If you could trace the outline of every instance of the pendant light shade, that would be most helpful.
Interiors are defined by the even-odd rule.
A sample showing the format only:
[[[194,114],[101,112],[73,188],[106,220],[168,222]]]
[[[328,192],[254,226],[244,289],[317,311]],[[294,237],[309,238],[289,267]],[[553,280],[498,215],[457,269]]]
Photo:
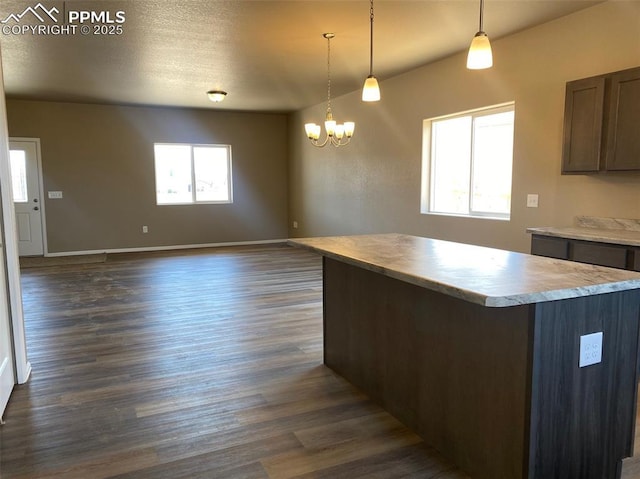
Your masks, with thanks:
[[[472,40],[467,57],[467,69],[486,69],[492,67],[493,63],[492,56],[492,51],[489,39],[487,35],[483,30],[483,20],[484,0],[480,0],[480,6],[479,29]]]
[[[378,82],[375,76],[371,75],[366,78],[363,89],[362,94],[362,101],[368,102],[372,102],[379,101],[381,97]]]
[[[380,90],[377,79],[373,74],[373,27],[374,15],[373,0],[371,0],[370,3],[370,69],[368,77],[365,80],[362,93],[362,101],[367,102],[372,102],[379,101],[381,97]]]
[[[467,60],[467,69],[484,69],[491,68],[493,64],[492,55],[492,51],[489,39],[485,32],[480,31],[474,36],[469,49]]]

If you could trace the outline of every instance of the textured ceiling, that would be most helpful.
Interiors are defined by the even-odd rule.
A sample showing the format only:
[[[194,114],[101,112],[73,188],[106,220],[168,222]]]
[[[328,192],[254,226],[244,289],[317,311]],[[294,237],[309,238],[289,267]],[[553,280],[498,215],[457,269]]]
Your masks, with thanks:
[[[107,103],[143,104],[260,111],[290,111],[321,102],[326,98],[326,43],[322,32],[333,32],[337,35],[331,44],[332,96],[359,89],[369,71],[369,2],[296,0],[284,1],[129,0],[41,1],[48,11],[55,7],[61,12],[56,19],[59,26],[71,11],[108,12],[113,21],[118,11],[124,12],[121,35],[81,34],[79,30],[69,35],[15,34],[18,25],[52,25],[53,21],[45,18],[43,24],[30,12],[20,19],[8,18],[38,5],[38,1],[0,0],[0,21],[5,29],[0,35],[6,93],[8,97]],[[385,79],[466,49],[478,26],[479,0],[375,0],[374,72],[379,79]],[[574,0],[485,0],[484,29],[492,40],[602,2]],[[229,95],[222,104],[213,105],[204,94],[211,89],[224,89]],[[108,27],[103,16],[100,23]]]

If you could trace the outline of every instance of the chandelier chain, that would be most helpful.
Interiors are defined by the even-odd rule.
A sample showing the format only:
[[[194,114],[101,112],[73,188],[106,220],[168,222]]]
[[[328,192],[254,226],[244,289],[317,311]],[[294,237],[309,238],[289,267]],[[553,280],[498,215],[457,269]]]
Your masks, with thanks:
[[[327,113],[331,115],[331,81],[330,58],[331,54],[330,49],[330,45],[331,37],[329,36],[327,37],[328,45],[327,52],[328,50],[327,59],[327,100],[328,102]]]

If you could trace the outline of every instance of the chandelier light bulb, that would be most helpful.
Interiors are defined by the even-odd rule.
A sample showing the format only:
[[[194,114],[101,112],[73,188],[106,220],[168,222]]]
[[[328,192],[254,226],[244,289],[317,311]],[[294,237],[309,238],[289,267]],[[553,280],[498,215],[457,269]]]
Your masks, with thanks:
[[[321,128],[320,125],[318,125],[314,123],[308,123],[306,124],[305,125],[305,131],[307,135],[310,140],[318,140],[320,135]]]
[[[345,134],[347,138],[351,138],[353,135],[355,128],[355,123],[350,121],[344,123],[344,128]]]
[[[326,120],[325,123],[325,129],[327,133],[329,136],[333,136],[336,128],[336,121],[334,120]]]

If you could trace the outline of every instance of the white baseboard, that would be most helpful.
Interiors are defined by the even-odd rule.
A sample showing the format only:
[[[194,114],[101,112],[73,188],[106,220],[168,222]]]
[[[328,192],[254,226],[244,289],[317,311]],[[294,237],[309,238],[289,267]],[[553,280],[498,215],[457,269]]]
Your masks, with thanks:
[[[29,379],[30,375],[32,371],[31,363],[27,361],[26,366],[23,371],[18,371],[18,376],[16,379],[18,384],[25,384]]]
[[[259,245],[264,244],[286,243],[288,239],[275,239],[271,240],[244,241],[236,242],[228,242],[203,244],[181,245],[150,247],[125,248],[94,250],[57,252],[53,253],[45,253],[45,257],[75,256],[80,255],[84,255],[118,253],[141,252],[187,249],[225,247],[232,246]]]

